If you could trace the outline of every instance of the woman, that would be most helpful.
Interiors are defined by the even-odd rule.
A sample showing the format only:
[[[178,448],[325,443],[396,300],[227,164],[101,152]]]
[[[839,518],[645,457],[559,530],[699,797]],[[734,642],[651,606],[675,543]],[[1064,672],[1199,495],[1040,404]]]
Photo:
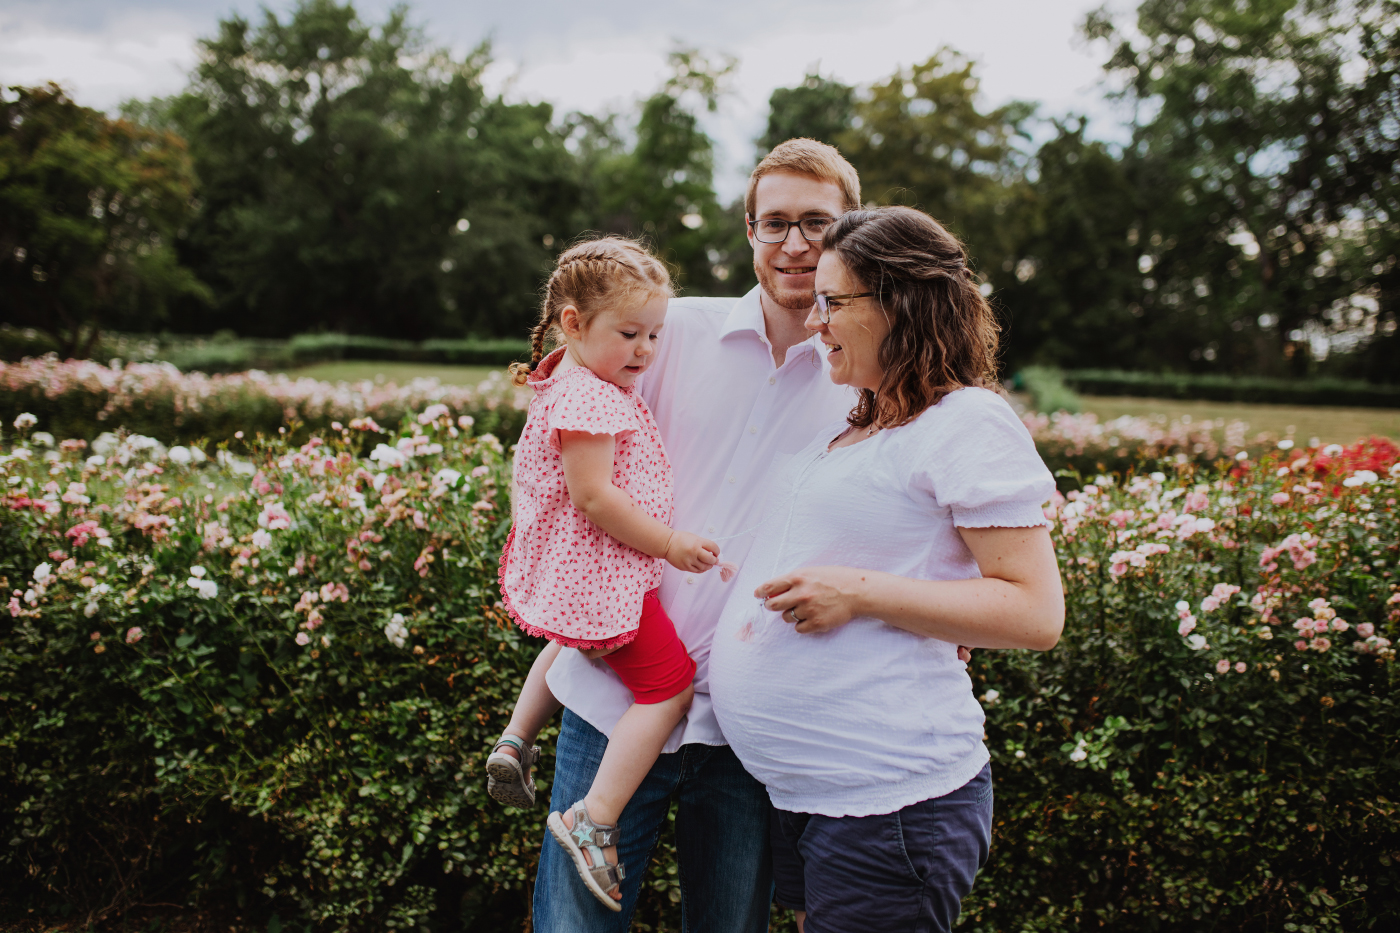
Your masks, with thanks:
[[[794,909],[804,932],[949,930],[988,852],[992,805],[989,754],[983,743],[983,715],[956,647],[1050,649],[1063,625],[1063,596],[1056,560],[1041,509],[1054,483],[1010,405],[995,392],[996,325],[956,239],[921,211],[897,207],[848,213],[829,228],[816,274],[816,303],[806,322],[828,348],[832,380],[859,389],[859,404],[789,464],[715,633],[709,683],[721,728],[746,768],[766,784],[774,806],[772,837],[778,903]]]

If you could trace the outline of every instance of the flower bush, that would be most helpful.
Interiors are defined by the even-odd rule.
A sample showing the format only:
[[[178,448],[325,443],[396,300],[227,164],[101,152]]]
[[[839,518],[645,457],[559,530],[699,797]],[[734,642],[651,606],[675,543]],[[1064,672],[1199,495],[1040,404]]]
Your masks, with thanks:
[[[1379,929],[1400,912],[1400,771],[1395,642],[1400,636],[1400,534],[1396,509],[1400,451],[1386,440],[1347,448],[1285,449],[1213,470],[1185,463],[1124,477],[1097,476],[1049,507],[1067,595],[1067,625],[1060,646],[1050,653],[978,652],[973,674],[987,714],[998,805],[993,858],[965,907],[964,926],[972,930],[1167,929],[1265,930]]]
[[[337,384],[256,371],[227,375],[183,373],[168,363],[129,363],[118,368],[81,360],[60,361],[53,354],[16,363],[0,362],[0,417],[7,426],[22,413],[34,414],[49,434],[92,441],[101,434],[122,429],[154,438],[164,444],[216,443],[241,436],[275,435],[285,428],[294,430],[292,440],[303,441],[312,433],[330,431],[332,423],[364,418],[393,427],[407,414],[435,404],[446,405],[454,415],[473,417],[477,433],[490,432],[512,443],[522,428],[529,397],[498,372],[476,387],[447,386],[434,379],[418,379],[404,387],[367,381]]]
[[[506,451],[494,435],[473,436],[446,400],[402,418],[391,432],[366,416],[292,443],[282,436],[210,448],[174,446],[137,434],[36,443],[37,417],[11,419],[20,439],[0,456],[0,805],[5,827],[0,905],[103,919],[159,902],[254,926],[275,913],[322,929],[517,928],[525,921],[543,813],[501,809],[484,796],[484,761],[539,646],[506,621],[497,598],[496,560],[508,523]],[[1368,929],[1400,910],[1396,665],[1400,604],[1397,594],[1396,447],[1380,440],[1347,448],[1283,449],[1203,467],[1193,456],[1072,485],[1049,509],[1070,605],[1064,640],[1052,653],[977,651],[972,669],[994,758],[998,820],[991,861],[966,904],[962,927],[974,930],[1162,929]],[[679,929],[676,863],[668,836],[647,886],[636,929]],[[539,787],[547,796],[553,748],[547,732]]]
[[[497,556],[508,522],[506,457],[494,435],[471,437],[439,403],[405,422],[380,461],[355,458],[361,431],[348,426],[295,447],[279,440],[254,445],[247,456],[181,457],[130,435],[99,455],[79,439],[50,450],[22,443],[0,458],[0,553],[0,809],[6,830],[0,873],[28,907],[77,910],[96,919],[150,902],[178,902],[229,916],[298,916],[329,929],[410,929],[442,909],[493,928],[492,917],[521,915],[542,814],[507,816],[485,797],[483,763],[538,647],[505,622],[495,586]]]
[[[1260,434],[1249,439],[1247,426],[1243,421],[1207,420],[1195,422],[1168,419],[1164,416],[1124,416],[1101,423],[1094,413],[1076,414],[1059,411],[1052,414],[1029,412],[1021,416],[1034,438],[1038,450],[1053,471],[1067,470],[1082,473],[1119,473],[1136,469],[1143,463],[1164,459],[1208,465],[1223,457],[1230,457],[1247,450],[1267,449],[1273,442],[1272,436]]]

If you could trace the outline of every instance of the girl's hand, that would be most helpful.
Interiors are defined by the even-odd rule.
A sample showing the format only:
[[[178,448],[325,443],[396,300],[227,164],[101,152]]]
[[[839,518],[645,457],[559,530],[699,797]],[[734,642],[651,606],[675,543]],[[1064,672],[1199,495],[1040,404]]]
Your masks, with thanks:
[[[716,543],[688,532],[677,530],[672,533],[663,558],[679,570],[695,573],[704,573],[718,562],[720,548]]]
[[[590,660],[598,659],[607,656],[621,649],[619,647],[612,648],[590,649],[579,649],[581,654],[586,658]]]
[[[799,634],[814,634],[833,630],[845,624],[858,614],[859,595],[874,574],[869,571],[845,567],[826,566],[805,568],[766,581],[755,590],[755,596],[764,599],[766,609],[781,613],[784,621],[794,625]]]

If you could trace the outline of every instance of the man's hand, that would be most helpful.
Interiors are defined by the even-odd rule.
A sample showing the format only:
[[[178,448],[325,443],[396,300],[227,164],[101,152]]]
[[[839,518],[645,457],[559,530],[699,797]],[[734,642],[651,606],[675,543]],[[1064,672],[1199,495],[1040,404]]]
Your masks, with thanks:
[[[671,536],[666,548],[665,559],[674,567],[685,572],[704,573],[718,562],[720,548],[716,543],[688,532],[676,530]]]

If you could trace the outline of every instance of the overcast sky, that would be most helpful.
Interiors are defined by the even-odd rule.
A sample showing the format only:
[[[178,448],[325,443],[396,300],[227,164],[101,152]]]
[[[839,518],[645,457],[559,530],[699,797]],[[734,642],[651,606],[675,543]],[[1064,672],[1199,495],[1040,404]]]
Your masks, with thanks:
[[[412,17],[434,43],[465,52],[487,37],[493,40],[496,61],[486,76],[490,87],[515,99],[548,100],[565,110],[624,108],[656,88],[665,74],[665,55],[675,41],[739,57],[734,92],[706,125],[719,146],[718,192],[725,201],[739,193],[766,118],[768,97],[775,87],[795,85],[811,69],[854,85],[878,80],[949,45],[976,59],[987,105],[1015,98],[1040,101],[1043,114],[1088,113],[1100,138],[1119,138],[1117,113],[1104,101],[1100,67],[1106,49],[1087,45],[1077,36],[1083,17],[1105,0],[807,0],[797,3],[774,0],[514,0],[418,0],[410,5]],[[257,21],[264,6],[283,14],[295,3],[283,0],[0,0],[0,84],[9,85],[58,80],[83,104],[109,110],[127,98],[165,95],[181,90],[196,59],[196,39],[213,34],[218,21],[234,12]],[[381,21],[392,0],[359,0],[357,10],[369,22]],[[1132,9],[1128,0],[1110,0],[1112,10]]]

